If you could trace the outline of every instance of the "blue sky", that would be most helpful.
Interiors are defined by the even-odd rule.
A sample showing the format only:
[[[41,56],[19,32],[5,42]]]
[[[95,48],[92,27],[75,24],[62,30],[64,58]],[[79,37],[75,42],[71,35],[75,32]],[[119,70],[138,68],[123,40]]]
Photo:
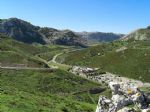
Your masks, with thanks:
[[[70,29],[76,31],[96,31],[107,32],[124,33],[128,33],[136,29],[150,25],[150,0],[0,0],[0,18],[5,18],[16,17],[30,22],[35,25],[53,27],[53,28],[64,29]]]

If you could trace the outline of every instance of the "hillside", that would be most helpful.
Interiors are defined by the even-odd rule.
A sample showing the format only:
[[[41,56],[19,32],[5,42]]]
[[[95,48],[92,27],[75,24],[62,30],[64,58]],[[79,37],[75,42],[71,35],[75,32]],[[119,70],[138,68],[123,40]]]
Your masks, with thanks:
[[[65,55],[63,58],[65,57],[65,59],[64,63],[72,65],[79,65],[93,67],[97,67],[102,69],[105,71],[111,72],[118,75],[136,79],[141,80],[145,82],[150,82],[149,74],[150,62],[150,41],[126,41],[116,41],[114,42],[101,44],[101,45],[96,46],[79,51],[73,52]]]
[[[128,35],[127,35],[120,39],[125,40],[150,40],[150,29],[148,26],[147,28],[139,29],[133,32]]]
[[[76,111],[85,112],[91,112],[95,110],[96,105],[99,94],[107,94],[109,95],[110,93],[105,85],[102,85],[74,75],[66,71],[62,70],[63,68],[51,71],[45,70],[39,70],[42,68],[52,66],[47,62],[50,60],[58,53],[69,50],[74,48],[64,46],[50,45],[33,44],[33,45],[26,44],[12,39],[12,38],[2,34],[0,34],[0,41],[1,39],[0,45],[0,84],[1,85],[0,92],[1,105],[0,106],[0,111],[4,112],[8,111],[23,112],[40,111],[55,112],[53,111],[60,112],[78,112]],[[16,68],[14,69],[1,68],[2,67],[15,67],[13,66],[20,67],[26,67],[33,68],[37,66],[38,70],[28,70]],[[102,93],[98,93],[96,94],[91,92],[95,88],[101,90]]]
[[[28,67],[48,67],[47,63],[43,60],[39,58],[47,59],[44,58],[47,54],[48,53],[52,52],[50,56],[48,56],[48,59],[51,59],[55,54],[54,55],[53,51],[58,52],[65,48],[60,46],[46,45],[45,46],[36,44],[35,45],[31,45],[16,41],[12,39],[12,38],[2,34],[0,34],[0,41],[1,39],[0,46],[0,64],[4,66],[15,66],[20,65]]]
[[[101,85],[73,75],[73,74],[61,70],[57,70],[53,72],[40,71],[26,70],[10,70],[0,69],[0,79],[1,85],[0,94],[1,92],[0,98],[1,100],[0,111],[4,112],[8,111],[23,112],[29,112],[33,111],[36,112],[40,111],[49,112],[78,112],[76,111],[85,112],[94,112],[99,94],[94,94],[90,93],[90,89],[95,88],[102,88],[106,87]]]

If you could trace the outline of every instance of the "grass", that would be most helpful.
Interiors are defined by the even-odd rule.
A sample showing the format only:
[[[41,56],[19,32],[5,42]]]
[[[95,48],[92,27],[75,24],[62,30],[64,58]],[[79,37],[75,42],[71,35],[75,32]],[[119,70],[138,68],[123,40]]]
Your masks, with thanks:
[[[54,56],[60,52],[60,50],[57,51],[53,50],[55,51],[48,52],[37,54],[37,56],[47,61],[51,60],[53,57]]]
[[[6,63],[24,63],[26,60],[27,62],[26,58],[17,53],[13,51],[0,51],[0,62],[5,64]]]
[[[150,82],[150,76],[149,78],[150,68],[150,42],[148,41],[138,41],[134,42],[116,42],[104,44],[89,48],[81,51],[77,51],[72,53],[69,53],[67,57],[66,55],[65,61],[64,63],[71,65],[79,65],[93,67],[98,67],[105,71],[111,72],[123,76],[136,79],[141,80],[145,82]],[[116,48],[117,49],[123,46],[125,46],[128,48],[125,50],[120,52],[116,52]]]
[[[51,62],[49,62],[48,65],[54,67],[56,67],[63,70],[68,71],[69,68],[71,68],[71,66],[64,64],[57,63]]]
[[[44,71],[24,70],[8,70],[0,69],[0,86],[1,84],[0,93],[0,100],[1,98],[0,107],[0,111],[3,112],[35,112],[71,112],[94,112],[96,107],[99,94],[91,94],[87,91],[82,93],[83,94],[71,94],[73,93],[81,91],[85,89],[88,90],[92,88],[99,87],[104,87],[104,86],[87,80],[74,75],[68,72],[61,70],[57,70],[53,72]]]
[[[146,92],[146,93],[150,93],[150,87],[142,87],[139,89]]]
[[[34,95],[29,93],[23,92],[16,92],[17,95],[6,95],[4,94],[0,96],[2,101],[2,104],[0,105],[1,109],[0,107],[1,112],[92,112],[92,111],[94,112],[95,106],[95,105],[82,102],[75,101],[71,99],[67,99],[63,97],[61,97],[54,95]]]

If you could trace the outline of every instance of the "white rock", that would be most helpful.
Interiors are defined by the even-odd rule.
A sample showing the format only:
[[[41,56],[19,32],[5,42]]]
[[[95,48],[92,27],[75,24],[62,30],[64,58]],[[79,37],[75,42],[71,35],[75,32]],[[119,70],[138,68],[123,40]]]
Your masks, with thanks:
[[[121,109],[116,112],[136,112],[134,111],[133,111],[130,109],[126,107],[125,107]]]
[[[109,86],[113,93],[114,94],[118,94],[119,92],[120,84],[119,84],[116,82],[109,82]]]

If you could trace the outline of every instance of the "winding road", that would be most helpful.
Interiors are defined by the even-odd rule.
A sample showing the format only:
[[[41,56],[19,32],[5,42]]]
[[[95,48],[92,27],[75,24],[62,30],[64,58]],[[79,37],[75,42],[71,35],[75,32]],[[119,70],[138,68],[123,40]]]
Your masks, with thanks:
[[[56,60],[57,57],[65,53],[60,53],[58,54],[57,54],[53,56],[52,60],[48,61],[48,63],[53,62],[54,63],[58,63]]]

